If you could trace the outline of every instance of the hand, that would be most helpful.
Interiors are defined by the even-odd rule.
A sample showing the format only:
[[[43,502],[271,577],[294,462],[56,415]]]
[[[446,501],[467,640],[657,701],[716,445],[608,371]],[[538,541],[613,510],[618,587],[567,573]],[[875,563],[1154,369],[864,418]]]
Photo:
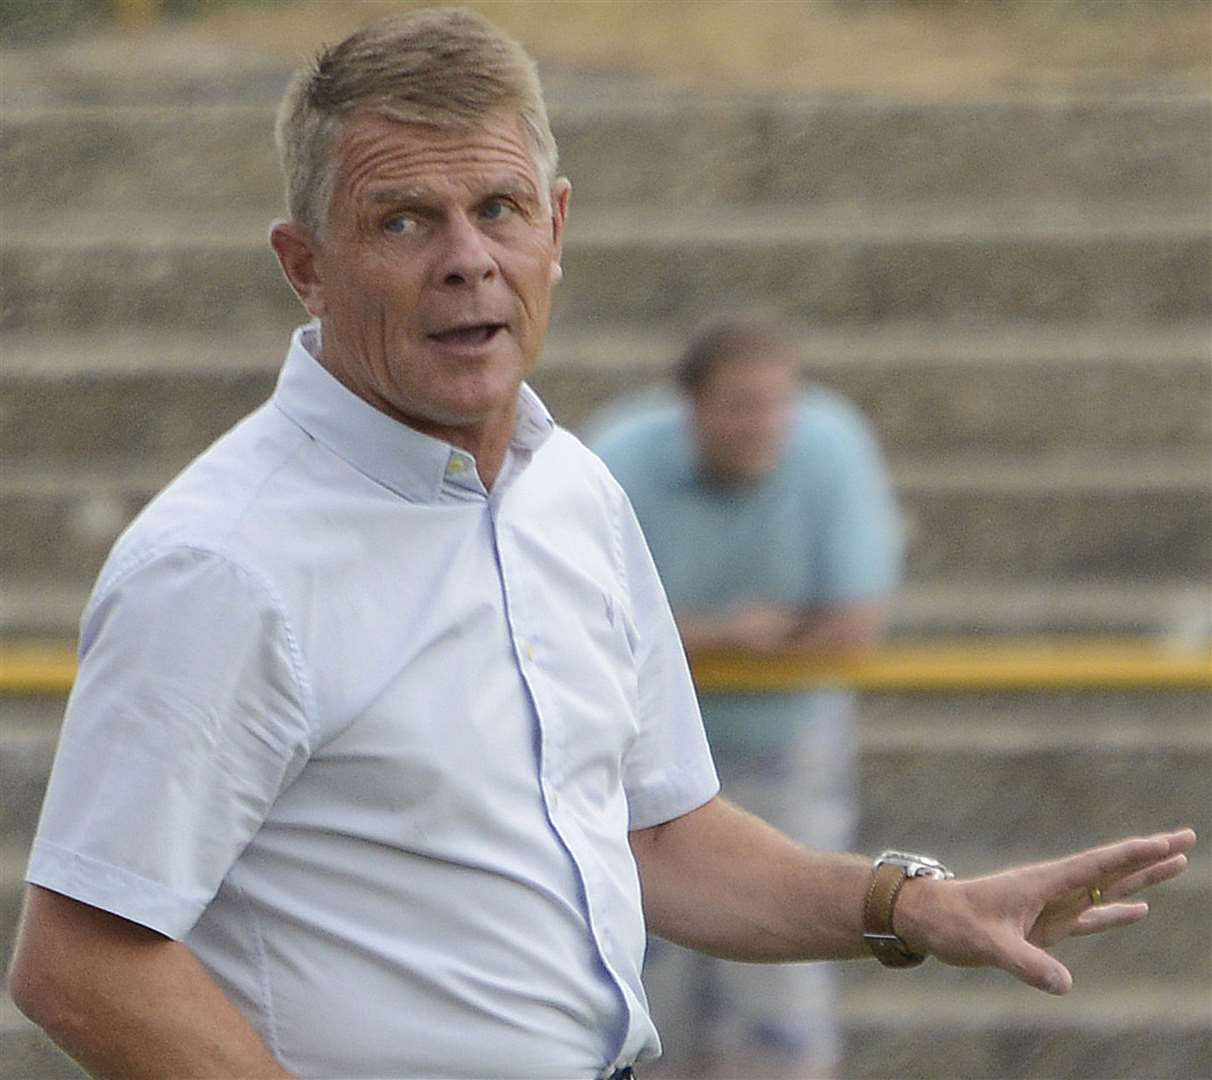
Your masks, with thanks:
[[[753,604],[732,610],[723,620],[722,625],[726,641],[733,647],[749,651],[763,653],[775,651],[786,645],[800,624],[800,616],[794,611],[775,606]]]
[[[1072,974],[1046,949],[1064,938],[1096,933],[1138,922],[1148,914],[1147,903],[1126,901],[1143,889],[1178,876],[1187,866],[1186,852],[1196,843],[1195,831],[1186,828],[1172,833],[1129,839],[1049,862],[1015,868],[972,880],[937,881],[921,878],[906,882],[898,899],[895,918],[897,931],[914,952],[927,952],[954,966],[994,966],[1037,988],[1059,996],[1072,988]],[[1101,903],[1095,904],[1091,889],[1101,889]]]

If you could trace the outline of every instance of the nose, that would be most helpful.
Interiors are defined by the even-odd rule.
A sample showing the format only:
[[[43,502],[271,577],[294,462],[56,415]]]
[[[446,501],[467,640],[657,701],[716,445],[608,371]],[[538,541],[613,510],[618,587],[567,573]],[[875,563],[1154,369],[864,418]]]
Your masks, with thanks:
[[[467,217],[459,216],[449,221],[445,230],[444,243],[440,251],[437,272],[443,285],[455,287],[474,284],[492,278],[497,273],[497,266],[483,235]]]

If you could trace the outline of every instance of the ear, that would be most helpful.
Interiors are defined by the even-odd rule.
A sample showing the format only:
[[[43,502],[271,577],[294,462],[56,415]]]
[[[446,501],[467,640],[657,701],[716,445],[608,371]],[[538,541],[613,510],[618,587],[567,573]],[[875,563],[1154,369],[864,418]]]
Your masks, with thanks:
[[[551,191],[552,223],[552,236],[553,240],[552,261],[550,269],[550,279],[553,285],[559,283],[564,276],[561,262],[563,237],[570,199],[571,183],[566,177],[560,177],[553,183]]]
[[[270,229],[270,244],[290,285],[312,318],[321,318],[325,312],[323,284],[317,264],[319,245],[302,225],[293,221],[277,221]]]

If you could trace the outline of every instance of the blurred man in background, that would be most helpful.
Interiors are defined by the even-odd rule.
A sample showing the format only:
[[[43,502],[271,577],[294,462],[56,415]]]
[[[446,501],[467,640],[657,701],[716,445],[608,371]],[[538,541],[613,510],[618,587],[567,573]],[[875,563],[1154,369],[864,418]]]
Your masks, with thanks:
[[[797,350],[785,326],[751,316],[717,322],[693,337],[675,371],[681,400],[649,400],[612,410],[590,440],[632,499],[690,656],[716,652],[767,654],[861,652],[875,646],[885,622],[885,599],[900,577],[902,543],[892,491],[873,433],[852,405],[825,390],[801,388]],[[654,939],[644,974],[661,1028],[669,1075],[815,1077],[834,1075],[840,1055],[833,968],[823,965],[765,968],[719,960]],[[841,851],[851,847],[855,824],[855,738],[852,694],[833,688],[801,692],[699,695],[704,722],[726,796],[810,847]]]

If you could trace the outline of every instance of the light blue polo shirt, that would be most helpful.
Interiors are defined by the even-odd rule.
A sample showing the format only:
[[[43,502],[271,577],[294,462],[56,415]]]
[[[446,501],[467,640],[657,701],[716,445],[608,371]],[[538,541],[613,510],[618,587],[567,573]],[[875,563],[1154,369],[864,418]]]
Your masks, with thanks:
[[[114,547],[83,617],[79,676],[71,696],[27,879],[186,942],[287,1068],[304,1078],[593,1078],[656,1052],[658,1043],[639,978],[646,934],[628,832],[682,815],[709,800],[718,788],[676,628],[634,516],[608,471],[522,387],[517,426],[499,481],[486,491],[468,454],[399,424],[348,391],[316,362],[314,330],[297,332],[273,398],[210,448],[150,504]]]
[[[902,531],[893,493],[876,440],[863,416],[844,398],[815,386],[804,394],[796,410],[784,457],[772,472],[746,488],[720,488],[701,472],[696,459],[688,405],[668,394],[651,395],[613,409],[593,426],[586,438],[628,493],[674,609],[723,610],[736,602],[756,599],[805,608],[879,598],[897,586],[901,566]],[[795,694],[711,694],[700,698],[709,739],[722,764],[731,756],[774,751],[787,744],[831,697],[830,691]]]

